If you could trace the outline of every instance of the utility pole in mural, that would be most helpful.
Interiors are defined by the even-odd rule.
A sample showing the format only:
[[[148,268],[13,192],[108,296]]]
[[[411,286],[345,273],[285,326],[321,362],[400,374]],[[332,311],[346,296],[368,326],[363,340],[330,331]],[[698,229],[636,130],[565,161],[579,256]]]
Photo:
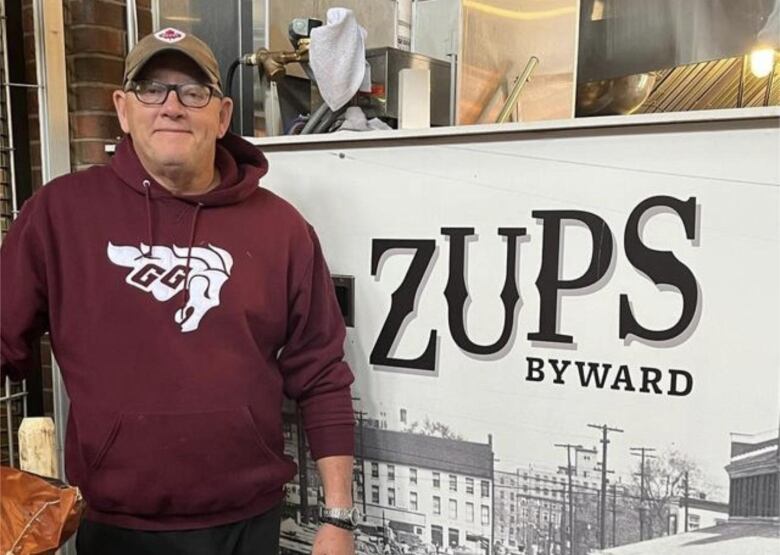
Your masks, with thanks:
[[[600,509],[599,513],[600,517],[600,531],[599,535],[600,541],[600,546],[603,550],[606,546],[606,515],[607,493],[607,447],[609,443],[608,434],[610,432],[622,433],[623,429],[614,428],[610,427],[605,424],[602,425],[588,424],[588,427],[599,429],[602,431],[602,438],[600,442],[602,446],[601,479]]]
[[[645,479],[645,460],[651,458],[655,458],[655,455],[648,454],[656,450],[655,448],[641,447],[629,448],[632,455],[641,457],[640,470],[640,503],[639,510],[640,532],[640,541],[645,540],[645,517],[647,509],[646,502]]]

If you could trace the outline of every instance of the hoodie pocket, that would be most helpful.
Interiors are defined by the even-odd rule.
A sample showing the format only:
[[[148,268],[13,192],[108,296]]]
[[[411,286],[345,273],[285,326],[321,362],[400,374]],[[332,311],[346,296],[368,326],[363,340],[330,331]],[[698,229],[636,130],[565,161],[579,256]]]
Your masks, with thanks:
[[[97,510],[138,515],[199,515],[240,508],[262,494],[279,490],[295,473],[294,463],[272,452],[259,434],[249,407],[243,407],[224,411],[172,414],[139,414],[123,413],[118,417],[90,466],[86,492],[89,505]]]

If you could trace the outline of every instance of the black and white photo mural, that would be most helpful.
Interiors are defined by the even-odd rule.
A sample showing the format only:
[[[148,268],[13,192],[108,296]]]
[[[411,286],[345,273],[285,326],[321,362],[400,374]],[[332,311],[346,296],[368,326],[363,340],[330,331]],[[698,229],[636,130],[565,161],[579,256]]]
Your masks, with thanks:
[[[780,346],[780,134],[776,115],[762,118],[574,128],[448,139],[318,145],[310,149],[275,147],[267,151],[271,171],[261,184],[291,201],[316,228],[350,322],[345,350],[354,373],[355,443],[354,497],[364,516],[356,536],[358,554],[541,555],[758,555],[778,550],[778,441]],[[288,455],[299,463],[299,477],[289,485],[281,540],[284,553],[307,553],[317,524],[316,509],[321,493],[314,464],[307,454],[294,407],[289,407],[285,428]]]

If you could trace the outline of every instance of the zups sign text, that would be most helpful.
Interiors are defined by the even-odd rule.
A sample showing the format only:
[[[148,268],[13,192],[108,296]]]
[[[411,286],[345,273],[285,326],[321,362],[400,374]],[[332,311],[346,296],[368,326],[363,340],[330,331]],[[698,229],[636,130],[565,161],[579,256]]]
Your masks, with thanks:
[[[575,338],[559,329],[558,314],[559,292],[583,289],[596,283],[605,276],[613,257],[614,249],[612,234],[606,222],[595,213],[578,210],[535,210],[530,214],[542,223],[542,264],[535,284],[540,298],[537,328],[526,335],[531,342],[565,345],[573,343]],[[650,343],[668,342],[683,335],[693,323],[700,301],[698,284],[693,272],[670,251],[656,250],[644,244],[640,235],[641,221],[658,210],[674,213],[681,220],[686,238],[691,241],[696,241],[697,218],[696,197],[683,200],[668,196],[653,196],[642,201],[631,211],[624,230],[623,245],[629,263],[659,286],[676,288],[682,298],[682,309],[675,323],[666,329],[652,329],[639,322],[632,311],[629,294],[620,294],[618,303],[619,317],[619,338],[624,340],[632,336]],[[498,234],[506,238],[505,278],[500,297],[503,307],[503,326],[499,337],[491,343],[483,344],[473,341],[465,327],[464,312],[469,297],[464,270],[467,238],[476,231],[469,227],[444,227],[440,232],[449,239],[449,275],[444,293],[447,303],[449,332],[457,347],[474,355],[493,355],[506,347],[512,336],[520,296],[516,276],[517,261],[521,240],[526,234],[526,227],[498,227]],[[435,239],[373,239],[371,258],[371,275],[376,276],[381,258],[399,249],[414,253],[410,266],[400,285],[392,294],[390,308],[370,354],[370,364],[417,370],[433,371],[436,367],[438,330],[430,330],[427,345],[421,354],[413,358],[401,358],[390,355],[392,348],[399,340],[403,324],[412,313],[436,248]],[[588,269],[576,279],[561,280],[562,222],[576,221],[588,228],[594,246]],[[535,376],[540,374],[538,363],[534,363]]]

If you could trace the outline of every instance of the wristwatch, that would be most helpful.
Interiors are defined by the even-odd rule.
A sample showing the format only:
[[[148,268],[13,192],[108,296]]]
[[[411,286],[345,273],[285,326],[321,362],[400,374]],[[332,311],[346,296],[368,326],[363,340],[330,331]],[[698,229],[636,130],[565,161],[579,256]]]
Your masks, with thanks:
[[[331,524],[340,528],[352,531],[356,529],[360,519],[360,513],[358,507],[338,508],[320,506],[320,520],[325,523]]]

